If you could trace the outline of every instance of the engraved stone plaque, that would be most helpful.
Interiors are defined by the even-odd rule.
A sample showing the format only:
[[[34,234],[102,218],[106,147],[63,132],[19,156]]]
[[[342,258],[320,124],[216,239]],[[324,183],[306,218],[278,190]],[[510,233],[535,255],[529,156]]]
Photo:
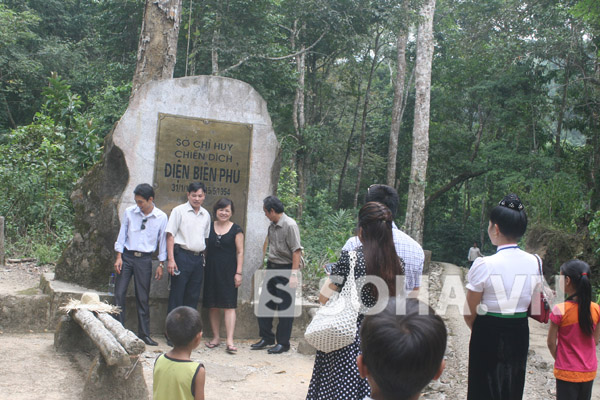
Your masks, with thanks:
[[[253,125],[249,124],[227,122],[179,116],[159,113],[154,177],[155,201],[158,207],[169,215],[174,207],[187,201],[187,189],[189,184],[196,181],[203,182],[207,188],[206,198],[203,205],[212,215],[212,207],[222,196],[233,200],[235,211],[232,220],[246,230],[246,208],[248,197],[250,151]]]

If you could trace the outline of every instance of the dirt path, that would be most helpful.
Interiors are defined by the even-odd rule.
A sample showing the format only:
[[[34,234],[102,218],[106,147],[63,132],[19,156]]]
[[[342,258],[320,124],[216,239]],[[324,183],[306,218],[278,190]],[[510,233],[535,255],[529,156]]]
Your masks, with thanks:
[[[206,399],[249,399],[263,398],[279,400],[299,400],[305,398],[312,371],[314,357],[296,353],[296,342],[292,342],[292,351],[279,355],[270,355],[263,351],[249,351],[250,341],[241,341],[236,343],[239,349],[238,355],[226,354],[223,346],[215,349],[208,349],[202,344],[192,355],[193,359],[204,363],[207,369]],[[80,399],[85,375],[73,356],[56,353],[53,348],[53,333],[36,333],[14,334],[0,333],[0,348],[2,352],[0,359],[0,399],[34,399],[67,400]],[[465,398],[468,362],[468,344],[470,333],[457,306],[442,307],[443,303],[438,302],[444,280],[448,277],[461,281],[464,270],[452,264],[433,263],[428,277],[430,300],[435,309],[446,308],[446,312],[443,316],[449,331],[449,337],[446,368],[440,380],[432,383],[424,390],[423,400],[452,400]],[[524,400],[543,400],[555,398],[555,383],[552,373],[552,360],[546,347],[547,326],[530,320],[530,351]],[[26,289],[27,293],[39,283],[39,267],[13,265],[0,270],[0,294],[16,294]],[[168,350],[163,338],[155,337],[160,345],[143,353],[142,362],[145,378],[151,393],[153,362],[157,355]],[[600,399],[600,380],[596,378],[593,399]]]
[[[450,306],[443,317],[449,330],[449,335],[446,365],[446,369],[439,382],[435,382],[430,385],[431,396],[437,391],[438,397],[430,397],[438,399],[466,399],[468,368],[468,348],[470,336],[470,331],[464,322],[463,318],[457,307]],[[523,399],[530,400],[540,400],[555,399],[556,392],[553,371],[553,360],[546,346],[546,342],[548,326],[529,319],[530,335],[530,346],[527,367],[527,373]],[[437,304],[438,308],[446,308],[437,303],[442,289],[441,286],[447,276],[455,276],[462,277],[465,270],[452,264],[444,263],[435,263],[431,270],[429,280],[432,304]],[[595,379],[592,399],[600,400],[600,379]],[[596,351],[600,360],[600,349]]]

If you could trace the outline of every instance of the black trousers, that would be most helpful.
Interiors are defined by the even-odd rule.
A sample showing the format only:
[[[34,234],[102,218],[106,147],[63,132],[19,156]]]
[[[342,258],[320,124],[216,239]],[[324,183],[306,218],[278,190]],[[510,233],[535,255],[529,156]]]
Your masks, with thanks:
[[[141,257],[135,257],[129,250],[124,250],[122,257],[123,263],[121,273],[116,275],[115,290],[115,302],[122,310],[117,319],[123,324],[125,323],[126,313],[126,295],[130,280],[133,275],[137,309],[138,323],[138,336],[150,336],[149,319],[149,296],[152,274],[152,259],[150,253]]]
[[[525,380],[527,357],[529,344],[529,328],[527,318],[502,318],[485,315],[476,317],[473,326],[469,347],[468,388],[467,400],[518,400],[522,399]]]
[[[594,381],[582,382],[570,382],[557,379],[556,380],[557,395],[556,398],[558,400],[590,400]]]
[[[284,286],[288,285],[292,264],[276,264],[269,262],[267,264],[267,270],[288,270],[279,275],[265,280],[259,301],[261,305],[274,312],[280,310],[284,310],[291,313],[294,307],[295,299],[295,292],[284,291],[276,286]],[[267,317],[258,317],[259,332],[259,336],[266,341],[271,342],[276,342],[282,345],[289,346],[294,317],[288,317],[278,316],[278,322],[276,334],[273,334],[273,316]],[[270,299],[274,296],[282,300],[278,303]]]
[[[168,312],[180,306],[188,306],[192,308],[197,309],[202,287],[204,271],[204,258],[202,254],[195,255],[176,246],[174,253],[174,258],[180,273],[179,275],[169,276],[171,281],[168,305]]]

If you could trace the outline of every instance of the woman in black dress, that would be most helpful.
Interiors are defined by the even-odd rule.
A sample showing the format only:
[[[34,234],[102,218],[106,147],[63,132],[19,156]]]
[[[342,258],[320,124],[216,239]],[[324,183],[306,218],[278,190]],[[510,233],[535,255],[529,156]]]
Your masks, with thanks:
[[[234,345],[233,340],[236,317],[235,310],[237,306],[237,291],[242,282],[243,252],[244,235],[240,226],[229,220],[234,212],[234,205],[230,199],[222,198],[213,206],[214,221],[211,227],[206,249],[207,253],[206,258],[205,279],[203,301],[203,307],[208,308],[211,327],[213,334],[213,339],[205,344],[207,348],[214,348],[220,345],[220,309],[224,309],[224,318],[226,330],[226,351],[234,355],[238,350]]]
[[[392,230],[392,214],[386,206],[377,202],[369,202],[363,206],[359,212],[359,238],[362,244],[356,251],[357,257],[354,272],[357,288],[362,288],[361,295],[362,304],[357,321],[357,331],[354,343],[340,349],[327,353],[317,351],[313,372],[306,400],[363,399],[371,393],[367,380],[360,377],[355,358],[360,354],[360,327],[366,311],[377,303],[378,299],[383,300],[389,296],[396,296],[396,275],[404,275],[404,263],[397,255],[393,241]],[[320,303],[325,304],[334,290],[339,292],[345,283],[350,270],[349,252],[342,251],[340,259],[332,268],[331,276],[338,276],[344,280],[339,285],[327,280],[319,296]],[[378,293],[371,284],[364,284],[368,275],[380,277],[387,285],[388,293]]]

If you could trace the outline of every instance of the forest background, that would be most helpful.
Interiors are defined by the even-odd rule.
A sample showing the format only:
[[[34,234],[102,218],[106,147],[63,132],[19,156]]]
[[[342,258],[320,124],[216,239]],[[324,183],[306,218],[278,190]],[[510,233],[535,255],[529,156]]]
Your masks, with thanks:
[[[530,223],[526,239],[528,247],[543,252],[548,274],[569,258],[582,257],[596,272],[600,254],[600,1],[437,0],[435,12],[428,164],[425,197],[423,247],[432,251],[434,259],[465,265],[468,248],[477,240],[487,255],[495,251],[487,237],[488,213],[506,193],[516,192],[525,204]],[[250,83],[266,100],[281,149],[282,169],[277,193],[300,224],[309,267],[305,274],[310,278],[322,275],[320,264],[335,259],[345,240],[351,235],[367,187],[374,183],[391,183],[401,195],[396,224],[404,226],[410,180],[415,88],[415,67],[419,1],[366,0],[184,0],[174,77],[208,74],[230,77]],[[144,0],[0,0],[0,215],[5,216],[8,256],[35,256],[39,263],[54,263],[73,234],[73,210],[69,197],[78,180],[101,158],[103,141],[128,105],[144,8]],[[391,141],[394,117],[400,123],[397,144]],[[399,87],[402,101],[393,102]]]

